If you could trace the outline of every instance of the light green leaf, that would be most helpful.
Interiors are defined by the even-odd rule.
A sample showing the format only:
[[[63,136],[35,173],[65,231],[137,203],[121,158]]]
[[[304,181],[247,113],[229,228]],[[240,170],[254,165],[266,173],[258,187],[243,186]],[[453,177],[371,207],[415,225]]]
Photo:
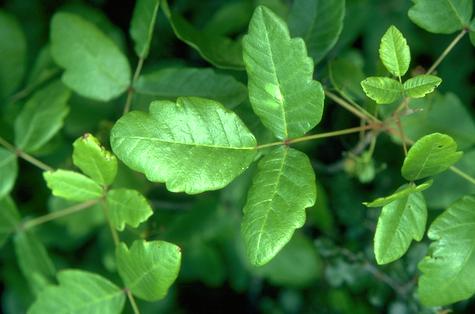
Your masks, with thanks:
[[[422,303],[427,306],[442,306],[469,298],[475,293],[475,195],[463,197],[452,205],[431,224],[428,233],[428,237],[435,242],[431,244],[428,255],[423,259],[419,265],[422,275],[419,280],[418,294]]]
[[[258,168],[249,191],[246,204],[243,210],[244,215],[241,228],[241,232],[243,236],[248,258],[253,265],[260,266],[266,264],[280,251],[291,238],[295,229],[302,227],[305,221],[305,209],[314,205],[316,197],[316,191],[315,176],[308,157],[304,154],[294,149],[286,147],[280,147],[273,150],[258,163]]]
[[[384,77],[369,77],[360,83],[362,87],[367,96],[372,99],[378,104],[389,104],[401,98],[403,94],[403,88],[402,84],[398,81],[390,78]]]
[[[58,273],[58,277],[59,285],[46,288],[28,310],[28,314],[43,314],[47,313],[64,314],[84,314],[88,313],[117,314],[122,313],[125,301],[125,292],[108,280],[99,275],[88,272],[77,270],[65,270]]]
[[[288,287],[303,288],[310,286],[318,279],[323,267],[322,262],[313,243],[308,238],[296,233],[289,242],[268,264],[256,269],[257,274],[269,280],[272,284],[284,286]]]
[[[233,108],[243,102],[247,97],[247,88],[233,77],[228,75],[216,73],[213,69],[199,68],[166,68],[141,76],[134,85],[135,91],[138,93],[153,96],[155,100],[164,99],[176,100],[177,97],[186,96],[196,96],[215,100],[223,104],[229,108]]]
[[[404,178],[408,180],[412,181],[435,175],[446,170],[460,159],[463,153],[457,151],[457,144],[450,136],[438,133],[434,133],[423,137],[416,142],[410,149],[404,161],[401,171]]]
[[[376,199],[371,202],[363,202],[364,205],[368,207],[382,207],[389,204],[396,200],[400,199],[407,196],[412,193],[421,192],[427,189],[432,186],[433,180],[431,179],[419,185],[411,184],[405,185],[401,187],[396,191],[390,195],[385,197],[381,197]]]
[[[411,192],[400,198],[396,199],[390,203],[384,206],[378,220],[374,240],[374,249],[376,260],[378,264],[387,264],[400,258],[408,249],[411,243],[412,239],[420,241],[424,234],[427,217],[427,209],[424,197],[421,192]]]
[[[5,149],[0,147],[0,171],[1,175],[0,184],[0,199],[9,194],[13,187],[15,183],[18,173],[18,165],[17,156],[13,153]]]
[[[126,223],[135,228],[141,223],[146,221],[153,213],[152,209],[146,198],[139,192],[135,190],[125,189],[115,189],[107,192],[107,201],[111,223],[118,231],[123,231]]]
[[[242,56],[242,46],[240,41],[234,41],[227,37],[215,34],[216,33],[204,30],[202,31],[197,29],[181,16],[175,12],[169,9],[167,1],[163,0],[162,3],[162,8],[172,27],[177,37],[194,49],[207,61],[219,68],[241,70],[244,68]]]
[[[322,60],[328,52],[335,44],[339,37],[343,27],[343,21],[345,14],[345,0],[326,0],[322,1],[308,0],[295,0],[292,6],[288,20],[290,32],[294,37],[300,37],[304,39],[308,50],[308,54],[313,58],[316,64]]]
[[[14,238],[15,250],[17,258],[21,271],[29,283],[35,294],[39,293],[46,287],[54,282],[56,273],[53,263],[48,255],[47,251],[43,244],[36,238],[34,234],[25,232],[18,232]]]
[[[223,107],[220,103],[210,100],[194,97],[179,97],[176,103],[169,101],[153,101],[150,106],[150,113],[138,112],[131,112],[119,119],[111,131],[111,145],[116,156],[132,169],[145,174],[150,181],[157,182],[166,182],[167,188],[173,192],[185,192],[191,194],[200,193],[204,191],[220,189],[228,184],[248,167],[256,154],[256,141],[254,137],[237,115]]]
[[[54,15],[51,24],[51,53],[56,63],[65,69],[62,79],[65,84],[80,95],[102,101],[108,101],[120,95],[128,88],[131,76],[128,61],[113,41],[104,34],[93,24],[74,14],[60,12]]]
[[[473,10],[473,0],[413,0],[414,4],[409,10],[408,14],[411,21],[418,25],[420,27],[430,32],[435,33],[449,34],[468,26]]]
[[[91,179],[79,173],[60,169],[55,171],[48,171],[43,173],[44,178],[46,181],[48,188],[52,190],[52,195],[72,201],[86,201],[100,198],[103,192],[101,186]]]
[[[15,204],[13,200],[10,196],[5,196],[0,199],[0,247],[3,245],[11,233],[12,233],[16,230],[21,218],[19,214]]]
[[[436,76],[432,75],[418,75],[418,76],[411,78],[404,82],[403,86],[405,94],[409,97],[414,98],[421,98],[428,94],[433,92],[441,83],[442,79]]]
[[[149,301],[156,301],[164,298],[169,288],[177,278],[180,269],[181,259],[181,251],[179,247],[171,243],[163,241],[152,241],[148,242],[141,240],[133,243],[130,249],[122,242],[116,252],[118,271],[124,282],[127,288],[131,290],[132,294],[142,299]]]
[[[24,151],[29,152],[35,152],[44,146],[61,128],[65,118],[69,111],[67,104],[70,97],[71,93],[60,81],[55,81],[35,93],[27,102],[15,121],[15,145]]]
[[[84,173],[101,185],[109,185],[113,183],[117,173],[117,160],[115,156],[104,148],[97,139],[91,134],[87,133],[80,137],[73,144],[74,149],[72,157],[73,159],[73,163]]]
[[[24,75],[26,67],[26,59],[27,45],[25,36],[19,24],[16,19],[4,11],[0,9],[0,41],[1,45],[0,54],[0,100],[8,96],[17,89]]]
[[[409,67],[411,58],[410,53],[410,49],[408,45],[406,40],[403,35],[396,27],[392,25],[388,29],[381,39],[379,50],[379,55],[382,62],[388,71],[392,74],[397,77],[402,77],[407,71]]]
[[[243,38],[244,57],[248,78],[249,97],[255,113],[259,116],[265,126],[271,130],[278,138],[283,139],[301,136],[319,123],[322,117],[324,96],[322,87],[319,82],[313,80],[314,63],[307,55],[305,44],[301,38],[295,38],[291,39],[285,22],[267,8],[260,6],[255,11],[251,20],[248,34]]]
[[[138,0],[135,5],[130,28],[130,34],[135,44],[134,49],[139,58],[145,59],[149,53],[150,45],[152,38],[156,19],[160,2],[160,0]]]

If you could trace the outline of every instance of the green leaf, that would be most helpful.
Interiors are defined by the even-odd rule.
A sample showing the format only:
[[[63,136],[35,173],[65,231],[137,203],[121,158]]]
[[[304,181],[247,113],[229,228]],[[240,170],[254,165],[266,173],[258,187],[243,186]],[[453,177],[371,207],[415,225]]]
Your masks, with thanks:
[[[299,37],[303,38],[308,49],[308,53],[314,60],[316,64],[323,59],[328,52],[335,44],[339,37],[343,27],[343,21],[345,14],[345,0],[326,0],[322,1],[308,0],[296,0],[293,4],[289,16],[288,21],[290,32],[293,37]]]
[[[20,232],[16,234],[14,241],[16,255],[21,270],[26,279],[27,279],[35,294],[39,293],[54,282],[56,271],[52,261],[48,255],[47,250],[34,234],[26,232]]]
[[[473,10],[473,0],[440,0],[436,1],[432,0],[413,0],[414,4],[409,10],[408,14],[411,21],[418,25],[420,27],[430,32],[435,33],[449,34],[468,26]]]
[[[125,301],[125,296],[124,291],[108,280],[99,275],[88,272],[77,270],[65,270],[58,273],[58,277],[59,285],[46,288],[28,310],[28,314],[38,314],[53,313],[57,314],[76,313],[88,313],[117,314],[122,313]]]
[[[434,133],[423,137],[416,142],[414,144],[410,149],[404,161],[401,171],[404,178],[408,180],[412,181],[435,175],[446,170],[460,159],[463,153],[457,151],[457,144],[450,136],[438,133]]]
[[[171,243],[163,241],[152,241],[148,242],[141,240],[133,243],[130,249],[122,242],[116,252],[118,271],[124,282],[127,288],[131,290],[132,294],[142,299],[149,301],[156,301],[164,298],[169,288],[177,278],[180,269],[181,259],[181,251],[179,247]]]
[[[369,77],[360,83],[366,95],[373,100],[378,104],[389,104],[399,99],[403,96],[403,88],[402,84],[398,81],[391,78],[383,77]]]
[[[67,103],[70,97],[71,93],[60,81],[55,81],[35,93],[27,102],[15,121],[15,145],[19,148],[26,152],[35,152],[41,148],[60,130],[63,125],[64,120],[69,111]]]
[[[0,147],[0,171],[1,175],[0,184],[0,199],[9,194],[13,187],[15,183],[18,173],[18,163],[16,155],[10,151]]]
[[[401,187],[396,191],[390,195],[385,197],[381,197],[376,199],[371,202],[363,202],[364,205],[368,207],[382,207],[389,204],[396,200],[400,199],[407,196],[412,193],[421,192],[427,189],[432,186],[433,180],[431,179],[419,185],[411,184],[405,185]]]
[[[248,257],[252,264],[258,266],[263,265],[270,261],[285,245],[290,240],[295,229],[302,227],[305,221],[305,209],[314,205],[316,197],[316,191],[315,176],[308,157],[304,154],[294,149],[285,147],[280,147],[273,150],[258,163],[258,168],[249,191],[246,204],[243,210],[244,215],[241,228]]]
[[[62,79],[65,84],[80,95],[102,101],[108,101],[122,94],[129,86],[131,74],[127,59],[111,39],[104,34],[93,24],[74,14],[60,12],[54,15],[51,24],[51,53],[56,63],[65,69]]]
[[[146,58],[149,52],[151,42],[156,19],[160,2],[160,0],[138,0],[135,5],[135,6],[130,27],[130,34],[135,44],[134,49],[138,57],[144,59]]]
[[[19,213],[13,200],[10,196],[5,196],[0,199],[0,248],[1,248],[11,233],[12,233],[16,230],[21,218]]]
[[[295,38],[291,39],[285,22],[267,8],[260,6],[255,10],[249,26],[249,32],[243,39],[244,57],[248,78],[249,97],[255,113],[259,116],[265,126],[271,130],[278,138],[283,139],[301,136],[319,123],[322,117],[324,96],[322,87],[319,82],[313,80],[314,63],[307,55],[305,44],[301,38]]]
[[[356,62],[361,60],[361,56],[358,54],[349,54],[348,56],[337,58],[328,63],[328,74],[332,85],[339,93],[348,98],[354,100],[365,100],[365,95],[362,90],[360,84],[365,78],[362,62]]]
[[[118,231],[123,231],[126,223],[135,228],[141,223],[146,221],[153,213],[152,209],[146,198],[139,192],[135,190],[125,189],[116,189],[108,191],[107,195],[107,201],[111,223]]]
[[[1,45],[0,54],[0,100],[8,96],[17,89],[23,78],[27,63],[26,57],[27,49],[27,45],[25,36],[19,24],[16,19],[4,11],[0,9],[0,41]]]
[[[390,26],[386,32],[382,37],[379,49],[379,55],[382,62],[388,71],[392,74],[397,77],[402,77],[407,71],[409,67],[411,58],[410,53],[410,49],[408,45],[406,40],[401,32],[394,26]]]
[[[289,242],[268,264],[256,269],[257,273],[267,279],[273,284],[287,287],[304,288],[312,285],[318,279],[323,268],[322,262],[313,243],[307,238],[297,233],[292,238]]]
[[[431,244],[428,255],[423,259],[419,265],[422,275],[419,280],[418,294],[422,303],[427,306],[440,306],[445,305],[469,298],[475,293],[475,199],[475,195],[463,197],[452,205],[431,224],[428,233],[428,237],[435,242]]]
[[[111,131],[111,145],[116,156],[132,169],[145,174],[150,181],[157,182],[165,182],[169,190],[173,192],[185,192],[189,194],[194,194],[209,190],[216,190],[225,186],[246,169],[253,160],[256,153],[256,140],[238,116],[215,101],[193,97],[182,97],[177,99],[176,103],[169,101],[153,101],[150,106],[150,113],[138,112],[131,112],[119,119]]]
[[[420,241],[424,234],[427,217],[427,209],[424,197],[421,192],[412,192],[400,198],[396,199],[383,207],[377,223],[374,240],[374,249],[376,260],[378,264],[386,264],[394,261],[400,258],[408,249],[411,243],[412,239]]]
[[[244,68],[242,53],[242,46],[240,41],[234,41],[227,37],[219,35],[209,31],[197,29],[181,16],[175,12],[169,9],[167,1],[163,0],[162,3],[162,8],[171,25],[176,36],[181,40],[197,51],[204,59],[219,68],[241,70]]]
[[[247,97],[247,88],[233,77],[228,75],[216,73],[213,69],[199,68],[166,68],[141,76],[134,85],[134,87],[137,93],[153,96],[154,100],[163,99],[176,100],[176,98],[183,96],[196,96],[215,100],[223,104],[229,108],[233,108],[243,102]]]
[[[86,201],[100,198],[102,195],[102,187],[91,179],[79,173],[71,171],[59,169],[60,170],[44,172],[43,176],[46,181],[48,188],[52,190],[52,195],[72,201]]]
[[[117,160],[115,156],[104,148],[97,139],[91,134],[87,133],[80,137],[73,144],[74,149],[72,157],[73,159],[73,163],[84,173],[101,185],[109,185],[113,183],[117,173]]]
[[[441,83],[442,79],[436,76],[432,75],[419,75],[405,81],[403,85],[405,94],[409,97],[414,98],[421,98],[428,94],[433,92]]]

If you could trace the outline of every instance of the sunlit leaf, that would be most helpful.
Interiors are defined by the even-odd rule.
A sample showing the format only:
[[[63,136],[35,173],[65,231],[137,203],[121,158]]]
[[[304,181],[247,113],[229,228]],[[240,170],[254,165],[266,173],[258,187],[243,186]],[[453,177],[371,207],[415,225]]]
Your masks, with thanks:
[[[152,209],[147,200],[142,194],[135,190],[125,189],[112,189],[107,194],[107,201],[111,223],[117,230],[122,231],[125,229],[125,223],[135,228],[141,223],[147,220],[153,213]]]
[[[73,201],[86,201],[101,198],[103,191],[101,186],[91,179],[79,173],[60,169],[55,171],[48,171],[43,174],[45,180],[53,195],[62,198]]]
[[[410,51],[409,47],[406,40],[401,32],[394,26],[390,26],[386,32],[382,37],[379,49],[379,55],[382,62],[388,71],[392,74],[397,77],[402,77],[408,70],[411,58]]]

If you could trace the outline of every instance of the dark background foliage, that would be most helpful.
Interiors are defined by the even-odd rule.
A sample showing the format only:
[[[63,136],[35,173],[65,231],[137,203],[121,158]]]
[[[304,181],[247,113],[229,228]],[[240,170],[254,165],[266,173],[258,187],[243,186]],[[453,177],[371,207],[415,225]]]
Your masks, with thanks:
[[[157,212],[138,232],[150,239],[167,239],[182,246],[184,258],[180,277],[165,300],[155,303],[139,303],[143,313],[411,313],[419,312],[434,313],[439,310],[422,308],[415,294],[418,274],[416,265],[426,252],[429,240],[414,244],[403,259],[385,266],[376,266],[372,249],[372,239],[379,209],[366,209],[361,202],[389,193],[403,183],[399,171],[403,158],[403,150],[386,135],[379,137],[373,161],[376,174],[374,180],[362,184],[357,177],[355,159],[346,153],[358,142],[358,134],[298,145],[312,157],[319,187],[316,207],[307,210],[307,223],[293,241],[304,241],[305,252],[284,252],[282,264],[270,267],[266,271],[253,269],[245,262],[239,235],[240,215],[253,169],[249,170],[223,191],[209,192],[194,196],[168,193],[163,185],[147,183],[143,176],[122,168],[119,177],[122,184],[132,186],[144,192]],[[411,47],[413,71],[429,67],[454,36],[430,34],[414,25],[407,16],[410,0],[347,0],[345,26],[337,45],[317,67],[316,78],[328,87],[328,61],[350,54],[356,56],[368,76],[382,71],[377,54],[380,38],[389,25],[394,24],[404,33]],[[83,215],[40,226],[38,232],[58,268],[79,268],[98,272],[114,280],[113,252],[110,237],[99,218],[86,211]],[[95,133],[106,144],[112,123],[121,115],[125,97],[106,103],[99,103],[74,95],[70,103],[71,109],[63,130],[42,152],[41,159],[54,166],[71,167],[71,142],[85,132]],[[0,6],[18,18],[28,39],[28,64],[32,65],[42,47],[48,43],[49,22],[56,9],[77,1],[41,0],[3,0]],[[465,38],[438,68],[438,75],[445,80],[440,89],[441,93],[453,92],[473,115],[475,111],[475,66],[474,49]],[[171,64],[205,67],[210,66],[191,48],[177,40],[164,16],[160,11],[150,55],[145,64],[144,72]],[[3,313],[23,313],[33,297],[17,265],[14,251],[10,242],[0,252],[0,286]],[[50,194],[43,181],[40,170],[21,160],[19,179],[12,194],[24,218],[48,212]],[[91,0],[81,2],[103,13],[117,28],[118,35],[133,67],[137,61],[127,36],[134,1]],[[228,0],[179,0],[173,4],[197,27],[203,26],[218,9],[234,1]],[[318,131],[328,131],[358,126],[360,122],[330,101],[326,101],[324,117]],[[24,100],[3,106],[0,134],[8,138],[12,133],[12,120]],[[285,16],[290,1],[268,0],[261,1]],[[469,300],[452,306],[456,312],[473,313],[475,304]],[[439,214],[443,208],[431,206],[430,219]],[[226,71],[234,76],[245,83],[245,73]],[[246,32],[246,24],[232,35],[237,38]],[[127,230],[123,238],[134,236],[133,230]],[[452,186],[464,185],[455,178]],[[427,197],[436,197],[437,190]],[[139,100],[135,106],[142,108]]]

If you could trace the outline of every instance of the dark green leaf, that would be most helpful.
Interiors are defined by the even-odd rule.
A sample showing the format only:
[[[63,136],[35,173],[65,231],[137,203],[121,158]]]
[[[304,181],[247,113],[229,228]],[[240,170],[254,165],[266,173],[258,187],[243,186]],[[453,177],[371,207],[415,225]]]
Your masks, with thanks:
[[[0,171],[1,175],[0,184],[0,199],[4,198],[8,194],[9,194],[13,187],[17,178],[18,172],[18,165],[17,158],[16,154],[15,154],[10,151],[0,147]]]
[[[150,107],[150,113],[136,112],[131,112],[120,118],[111,131],[111,143],[113,151],[127,166],[146,175],[148,179],[154,182],[166,182],[168,190],[175,192],[184,192],[194,194],[209,190],[216,190],[225,186],[246,169],[253,160],[256,153],[256,142],[254,137],[240,119],[232,112],[226,109],[220,104],[214,101],[201,98],[189,97],[182,97],[177,99],[176,103],[169,101],[154,101]]]
[[[5,196],[0,199],[0,247],[3,245],[11,233],[12,233],[16,230],[21,218],[19,214],[15,204],[13,200],[10,196]]]
[[[343,21],[345,13],[345,0],[295,0],[292,6],[288,20],[290,32],[294,37],[300,37],[304,39],[308,50],[308,53],[314,60],[316,64],[323,59],[330,49],[334,46],[338,39],[343,27]]]
[[[308,157],[304,154],[292,148],[280,147],[273,150],[260,161],[249,192],[246,204],[243,210],[244,214],[241,230],[244,240],[248,258],[252,264],[258,266],[266,264],[282,249],[291,238],[295,229],[302,227],[305,221],[305,208],[313,206],[316,198],[316,189],[314,173]]]
[[[321,84],[313,79],[313,72],[314,66],[313,62],[307,55],[305,44],[301,38],[295,38],[291,39],[285,22],[266,7],[258,7],[255,11],[250,23],[249,32],[243,39],[244,59],[249,79],[248,84],[250,100],[254,110],[265,126],[271,130],[278,138],[282,139],[300,136],[315,127],[320,121],[322,116],[324,95]]]
[[[152,241],[148,242],[141,240],[133,243],[130,249],[122,242],[116,251],[118,272],[124,281],[126,287],[130,289],[133,295],[148,301],[155,301],[165,298],[169,288],[177,278],[180,269],[181,259],[181,251],[179,247],[171,243],[163,241]]]
[[[134,48],[137,55],[141,58],[145,59],[149,53],[150,45],[152,39],[155,22],[158,11],[160,0],[138,0],[135,5],[130,28],[130,34],[135,43]]]
[[[471,297],[475,292],[475,196],[464,196],[453,204],[433,222],[428,231],[429,238],[434,241],[430,247],[429,255],[425,257],[419,265],[422,275],[419,280],[419,287],[418,292],[421,302],[427,306],[440,306],[456,302]]]
[[[65,69],[62,79],[65,84],[80,95],[103,101],[107,101],[120,95],[128,88],[131,76],[128,61],[113,41],[104,34],[93,24],[74,14],[60,12],[54,15],[51,24],[51,52],[54,59],[59,65]]]

